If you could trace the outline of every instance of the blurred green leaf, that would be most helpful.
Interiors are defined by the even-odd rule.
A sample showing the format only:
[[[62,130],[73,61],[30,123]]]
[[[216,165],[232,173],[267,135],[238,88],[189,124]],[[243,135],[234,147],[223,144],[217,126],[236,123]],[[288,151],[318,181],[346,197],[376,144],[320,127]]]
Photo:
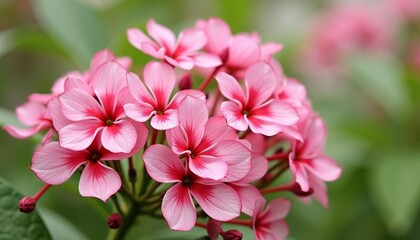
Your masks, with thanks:
[[[0,126],[9,125],[9,124],[15,126],[22,126],[22,124],[17,119],[14,113],[14,112],[11,111],[5,108],[1,107],[0,108]]]
[[[5,240],[14,240],[18,239],[23,240],[27,239],[28,240],[33,239],[42,240],[46,240],[51,239],[49,232],[41,218],[36,211],[29,214],[25,214],[20,212],[18,208],[18,202],[23,196],[13,189],[10,185],[0,178],[0,239]]]
[[[0,57],[1,57],[9,51],[15,46],[15,42],[13,40],[14,31],[10,29],[11,30],[7,30],[0,32]]]
[[[420,179],[418,174],[420,167],[420,152],[407,151],[397,151],[393,152],[385,151],[379,154],[375,155],[375,160],[371,167],[370,182],[371,191],[373,199],[390,232],[395,235],[402,236],[408,232],[417,214],[420,200]]]
[[[106,47],[104,28],[93,11],[77,0],[56,0],[52,1],[48,0],[33,1],[36,14],[39,19],[42,26],[61,47],[66,50],[66,51],[81,68],[86,68],[91,58],[96,51]]]
[[[357,54],[348,62],[350,71],[355,82],[358,85],[369,95],[375,99],[390,115],[398,119],[408,106],[408,95],[405,88],[402,70],[399,63],[397,62],[382,56],[372,56]]]
[[[88,238],[82,233],[71,223],[67,220],[58,214],[54,212],[47,209],[43,208],[40,212],[48,229],[50,229],[50,233],[53,238],[53,239],[68,240],[75,240],[73,239],[82,240],[87,240]]]

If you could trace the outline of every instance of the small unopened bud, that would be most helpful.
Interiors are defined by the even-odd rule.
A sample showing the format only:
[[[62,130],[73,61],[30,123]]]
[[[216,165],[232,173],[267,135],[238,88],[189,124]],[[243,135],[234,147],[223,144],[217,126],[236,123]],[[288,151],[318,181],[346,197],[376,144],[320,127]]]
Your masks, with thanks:
[[[303,197],[309,196],[309,195],[313,194],[313,189],[311,188],[309,188],[309,190],[305,192],[306,191],[303,191],[301,187],[298,183],[294,183],[290,188],[290,192],[291,190],[295,195]]]
[[[191,74],[185,74],[180,80],[178,84],[179,89],[182,90],[191,89],[192,87],[192,78]]]
[[[209,218],[209,219],[206,226],[207,227],[207,231],[208,235],[211,240],[217,240],[219,235],[222,231],[222,226],[221,228],[222,223],[219,221],[215,220],[211,218]]]
[[[117,229],[121,227],[123,223],[123,221],[121,215],[117,213],[113,213],[108,217],[107,224],[109,228],[113,229]]]
[[[243,236],[243,235],[240,231],[236,230],[229,230],[227,231],[222,234],[223,240],[242,240]]]
[[[273,179],[273,174],[272,174],[268,172],[269,173],[267,173],[262,177],[261,181],[264,183],[268,183],[272,181]]]
[[[24,213],[29,213],[35,210],[36,206],[36,200],[30,197],[23,197],[19,202],[19,206],[18,206],[20,211]]]
[[[229,57],[229,49],[227,48],[220,54],[220,58],[223,63],[226,63]]]

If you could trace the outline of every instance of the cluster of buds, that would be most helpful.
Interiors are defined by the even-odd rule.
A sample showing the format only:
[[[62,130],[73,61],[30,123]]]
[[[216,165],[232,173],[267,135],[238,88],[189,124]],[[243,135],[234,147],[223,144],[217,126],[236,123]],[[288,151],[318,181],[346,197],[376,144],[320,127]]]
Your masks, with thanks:
[[[279,43],[261,43],[257,34],[232,34],[229,26],[220,19],[198,20],[194,27],[183,30],[177,38],[170,30],[151,19],[147,24],[147,34],[138,29],[128,29],[127,36],[130,43],[140,51],[157,59],[147,63],[140,75],[130,72],[131,62],[128,57],[118,58],[108,49],[100,51],[92,59],[90,69],[84,72],[70,72],[56,81],[50,94],[31,94],[28,102],[17,108],[17,117],[29,128],[5,127],[6,131],[16,138],[26,138],[46,131],[41,145],[35,151],[32,158],[31,169],[47,186],[65,183],[75,172],[80,173],[79,191],[82,196],[98,198],[105,202],[117,194],[124,195],[123,201],[132,201],[124,205],[116,199],[116,209],[120,215],[112,215],[108,224],[113,228],[129,223],[124,218],[128,215],[150,215],[164,218],[172,230],[188,231],[196,226],[206,228],[211,239],[221,236],[225,239],[242,239],[242,234],[234,229],[223,232],[222,223],[237,224],[253,228],[256,239],[283,239],[288,233],[288,227],[284,219],[291,206],[290,200],[278,197],[279,192],[290,191],[300,198],[314,198],[326,207],[328,203],[325,182],[337,180],[342,172],[336,162],[323,153],[326,136],[326,127],[319,115],[313,111],[304,86],[296,80],[285,76],[280,65],[272,56],[283,48]],[[291,182],[278,185],[278,178],[290,169]],[[265,194],[277,194],[276,198],[266,206]],[[138,170],[144,170],[142,175],[137,176]]]

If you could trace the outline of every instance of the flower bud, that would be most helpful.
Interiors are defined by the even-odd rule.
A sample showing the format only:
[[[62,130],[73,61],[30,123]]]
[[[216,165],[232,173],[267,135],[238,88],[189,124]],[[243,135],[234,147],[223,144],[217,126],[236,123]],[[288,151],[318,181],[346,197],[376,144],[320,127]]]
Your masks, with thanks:
[[[313,193],[313,189],[311,188],[306,192],[302,190],[300,185],[298,183],[294,183],[290,188],[290,192],[291,190],[295,195],[299,196],[304,197],[311,195]]]
[[[19,206],[18,206],[20,211],[24,213],[29,213],[35,210],[36,206],[36,200],[30,197],[23,197],[19,202]]]
[[[228,60],[229,56],[229,50],[227,47],[220,55],[221,61],[224,63]]]
[[[182,90],[191,89],[192,87],[192,78],[191,74],[185,74],[180,80],[178,84],[180,90]]]
[[[215,220],[211,218],[209,218],[209,220],[206,226],[207,226],[207,231],[208,235],[211,240],[217,240],[219,235],[222,231],[221,224],[223,224],[219,221]]]
[[[229,230],[227,231],[222,234],[223,240],[242,240],[243,236],[243,235],[240,231],[236,230]]]
[[[110,215],[107,220],[107,224],[110,229],[117,229],[121,227],[123,223],[123,221],[121,215],[117,213],[114,213]]]

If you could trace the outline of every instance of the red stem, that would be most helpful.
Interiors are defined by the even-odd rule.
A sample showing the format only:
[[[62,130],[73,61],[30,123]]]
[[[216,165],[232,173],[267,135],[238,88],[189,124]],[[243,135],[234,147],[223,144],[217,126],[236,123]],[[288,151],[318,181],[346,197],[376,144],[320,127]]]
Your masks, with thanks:
[[[198,89],[198,90],[202,91],[206,88],[213,78],[218,71],[223,65],[216,67],[212,73],[205,79],[206,80],[202,82]]]
[[[282,153],[274,154],[274,155],[266,157],[266,159],[270,161],[273,160],[288,160],[288,155],[289,157],[290,152],[284,152]]]
[[[206,229],[207,229],[207,225],[203,223],[196,222],[195,225],[195,226],[200,227]]]
[[[38,200],[51,186],[50,184],[47,184],[43,186],[33,197],[33,200],[34,198],[37,202]]]
[[[282,186],[281,186],[270,188],[260,190],[261,195],[262,194],[265,194],[284,191],[289,191],[291,187],[290,185],[284,185]]]
[[[250,220],[233,220],[229,221],[229,223],[239,225],[250,227],[252,227],[252,221]]]

